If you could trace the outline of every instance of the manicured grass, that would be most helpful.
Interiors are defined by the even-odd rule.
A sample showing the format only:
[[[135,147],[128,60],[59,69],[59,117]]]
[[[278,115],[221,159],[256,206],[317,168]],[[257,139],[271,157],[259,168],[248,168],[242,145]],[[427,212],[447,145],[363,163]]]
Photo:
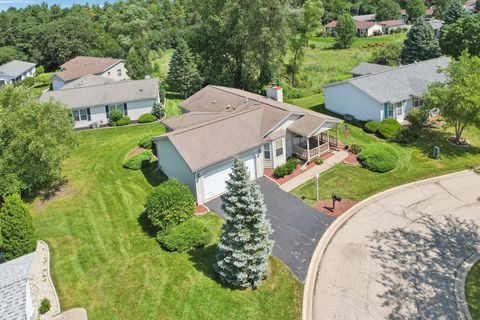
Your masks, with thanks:
[[[63,310],[79,306],[86,307],[90,319],[294,319],[300,318],[302,286],[292,275],[291,271],[275,257],[271,259],[271,274],[258,290],[237,291],[222,287],[216,280],[212,267],[215,250],[214,246],[188,253],[170,253],[163,250],[149,234],[150,229],[142,212],[145,199],[154,186],[160,184],[163,178],[157,170],[155,164],[143,170],[133,171],[122,168],[124,157],[142,137],[164,133],[164,127],[157,123],[79,132],[80,145],[65,163],[64,173],[72,185],[72,193],[48,202],[44,209],[34,212],[34,221],[39,237],[49,243],[52,255],[52,272]],[[218,216],[211,214],[201,218],[208,220],[208,226],[218,234],[222,221]]]
[[[322,92],[322,85],[333,82],[343,80],[350,77],[349,71],[362,62],[368,62],[375,48],[385,46],[390,42],[401,42],[405,38],[405,34],[395,34],[391,35],[365,38],[357,38],[354,42],[351,48],[339,50],[332,48],[335,38],[328,37],[324,38],[315,37],[310,40],[310,44],[315,44],[315,49],[305,48],[305,59],[304,70],[309,82],[306,86],[305,91],[306,96]]]
[[[320,199],[329,199],[333,191],[346,199],[360,200],[379,192],[409,182],[474,167],[480,165],[480,129],[470,128],[463,135],[471,141],[472,146],[464,148],[454,146],[447,142],[446,138],[452,134],[452,130],[432,130],[412,144],[406,145],[386,142],[372,135],[365,133],[360,127],[348,123],[349,135],[348,139],[344,134],[343,125],[339,126],[340,140],[345,144],[356,144],[365,145],[378,142],[388,143],[397,149],[400,159],[398,167],[392,171],[385,173],[375,173],[363,168],[340,164],[320,175]],[[301,198],[309,204],[313,204],[316,200],[315,181],[311,180],[293,190],[292,193]],[[312,99],[306,98],[296,100],[297,105],[321,112],[325,112],[321,95],[316,95]],[[435,145],[441,148],[441,160],[434,160],[429,157]],[[317,98],[320,104],[314,104]]]
[[[179,107],[179,103],[184,100],[178,95],[173,93],[167,93],[166,95],[167,103],[165,108],[165,112],[168,118],[169,117],[176,116],[181,114],[181,111]]]
[[[466,283],[466,295],[467,301],[471,315],[473,319],[480,319],[480,261],[471,268],[467,276]]]

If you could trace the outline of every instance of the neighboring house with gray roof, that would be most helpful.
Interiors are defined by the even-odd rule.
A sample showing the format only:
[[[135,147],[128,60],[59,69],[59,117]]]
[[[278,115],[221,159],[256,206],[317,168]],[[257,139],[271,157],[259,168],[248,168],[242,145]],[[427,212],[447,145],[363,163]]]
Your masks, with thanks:
[[[155,138],[159,168],[168,176],[177,178],[191,188],[199,204],[205,203],[225,192],[226,184],[235,157],[239,157],[247,166],[252,180],[264,176],[264,169],[273,169],[285,163],[287,158],[295,156],[308,162],[330,151],[330,147],[338,147],[338,131],[332,137],[328,132],[343,121],[339,119],[282,102],[281,88],[274,86],[267,89],[268,97],[263,96],[238,89],[216,86],[207,86],[180,104],[185,114],[176,117],[163,120],[168,132]],[[279,101],[273,100],[275,96]]]
[[[379,72],[393,69],[394,67],[377,64],[369,63],[361,63],[356,67],[349,72],[355,77],[362,76]]]
[[[96,127],[108,124],[110,113],[115,109],[121,110],[125,116],[129,116],[132,121],[136,121],[142,114],[151,113],[152,108],[155,104],[160,103],[159,88],[159,79],[153,79],[116,81],[96,76],[87,76],[68,84],[64,88],[54,91],[48,91],[41,94],[40,101],[46,101],[53,99],[60,102],[72,110],[72,114],[75,122],[75,128],[87,128],[91,126]]]
[[[438,58],[398,67],[330,84],[324,86],[325,104],[326,109],[341,115],[349,114],[360,120],[367,121],[372,120],[381,121],[386,118],[394,118],[400,122],[404,121],[410,110],[423,104],[422,96],[431,83],[445,80],[445,74],[437,72],[440,67],[446,67],[451,60],[446,57]]]
[[[430,19],[432,20],[428,20],[428,21],[432,27],[434,31],[436,37],[439,38],[440,38],[441,34],[441,29],[444,23],[444,21],[436,19]]]
[[[34,63],[16,60],[13,60],[0,66],[0,86],[5,84],[18,82],[28,77],[35,77],[35,70],[36,64]]]
[[[0,265],[0,320],[33,320],[35,316],[35,312],[32,301],[31,285],[29,282],[29,274],[34,258],[35,253],[31,253],[1,264]]]

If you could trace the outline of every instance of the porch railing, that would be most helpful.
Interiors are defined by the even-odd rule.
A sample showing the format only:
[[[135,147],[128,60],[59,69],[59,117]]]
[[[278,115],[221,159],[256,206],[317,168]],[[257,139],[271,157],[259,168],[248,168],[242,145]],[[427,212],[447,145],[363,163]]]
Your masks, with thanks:
[[[320,156],[329,151],[329,143],[327,142],[318,146],[318,147],[313,148],[309,149],[311,150],[305,149],[297,145],[294,145],[293,151],[296,156],[300,158],[308,161],[315,158]]]

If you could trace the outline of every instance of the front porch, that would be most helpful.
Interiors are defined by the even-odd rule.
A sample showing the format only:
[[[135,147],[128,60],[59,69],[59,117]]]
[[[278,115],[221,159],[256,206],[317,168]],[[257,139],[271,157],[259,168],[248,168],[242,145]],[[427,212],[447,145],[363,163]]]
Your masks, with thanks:
[[[338,130],[338,126],[335,126],[335,136],[331,137],[329,129],[312,135],[308,137],[302,136],[297,136],[294,138],[293,149],[293,154],[297,157],[307,162],[307,163],[321,156],[330,152],[332,148],[339,149]]]

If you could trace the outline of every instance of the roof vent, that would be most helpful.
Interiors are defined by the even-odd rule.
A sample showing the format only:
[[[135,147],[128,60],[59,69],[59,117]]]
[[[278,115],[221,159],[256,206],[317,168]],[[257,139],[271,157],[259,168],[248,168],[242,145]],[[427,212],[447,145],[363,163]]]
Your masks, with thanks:
[[[249,98],[247,97],[245,97],[245,99],[244,103],[247,104],[249,103]]]
[[[227,111],[229,111],[231,107],[231,105],[227,105],[225,109]]]
[[[212,104],[215,104],[216,102],[216,100],[214,100],[213,99]]]

